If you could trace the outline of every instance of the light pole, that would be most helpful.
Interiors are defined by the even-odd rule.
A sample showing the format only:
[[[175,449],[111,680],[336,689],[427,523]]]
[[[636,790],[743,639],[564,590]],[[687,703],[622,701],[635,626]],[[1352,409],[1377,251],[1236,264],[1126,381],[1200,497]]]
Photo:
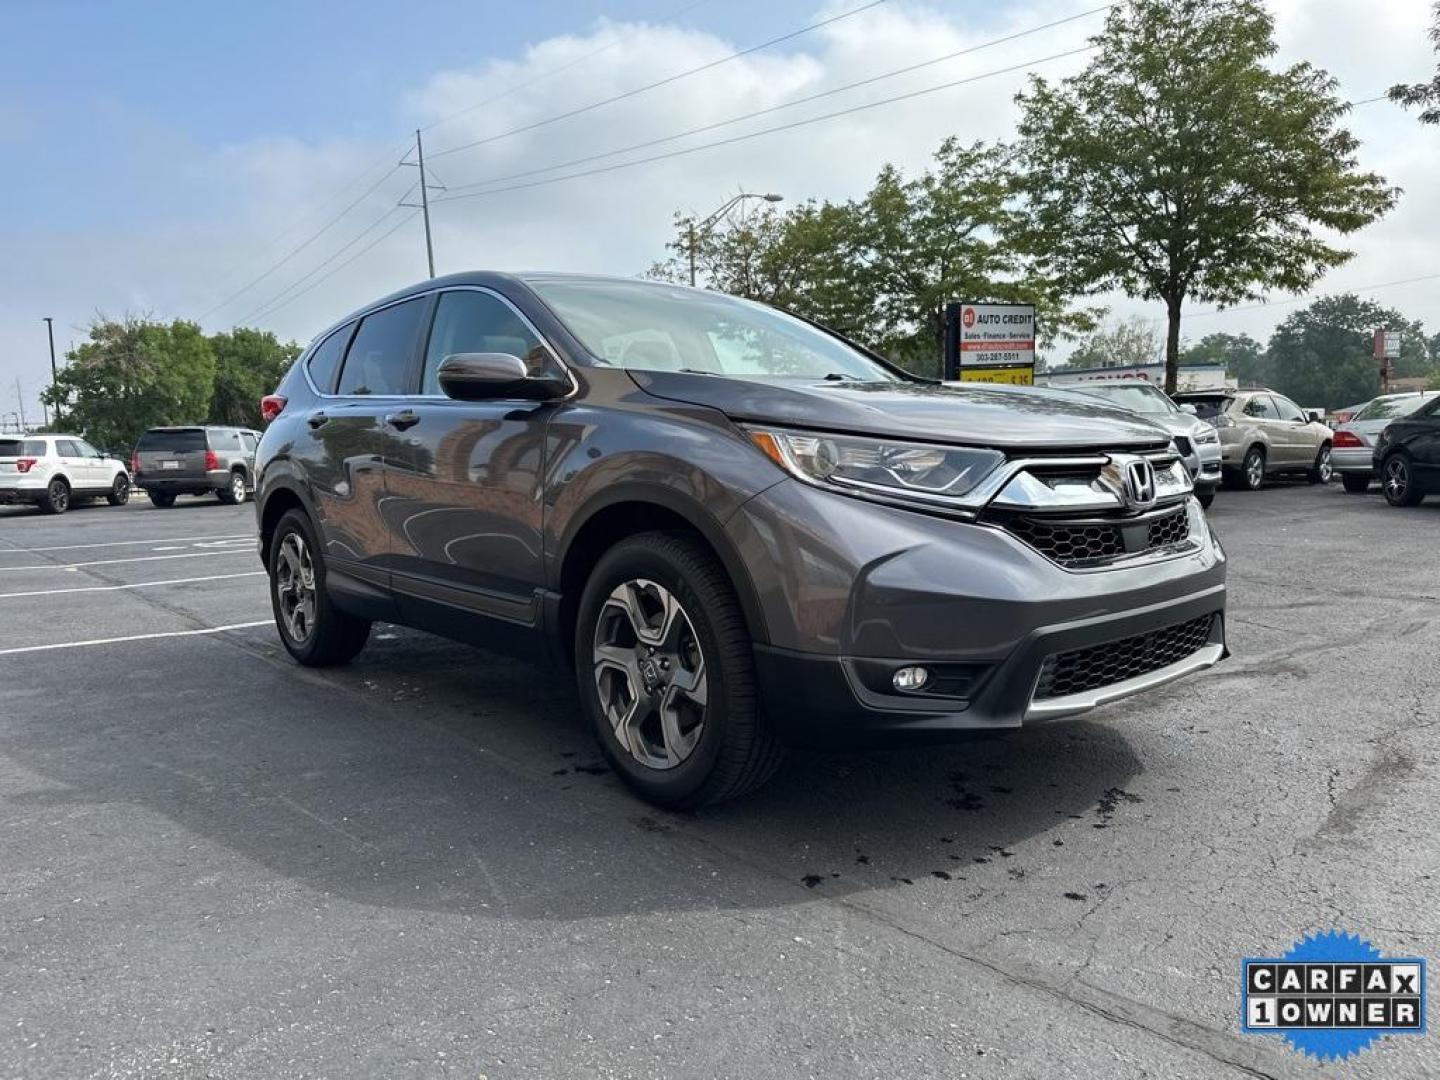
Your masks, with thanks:
[[[735,206],[748,199],[761,199],[767,202],[776,203],[783,201],[783,195],[772,193],[746,193],[742,192],[729,200],[697,225],[692,219],[689,225],[688,245],[689,268],[689,283],[693,288],[696,284],[697,274],[696,257],[698,240],[702,237],[727,213]]]
[[[53,334],[53,317],[43,317],[43,321],[47,324],[47,334],[49,341],[50,362],[52,370],[52,394],[55,393],[55,388],[58,377]],[[60,422],[60,407],[57,399],[55,423],[58,428]],[[49,425],[47,409],[47,427]]]

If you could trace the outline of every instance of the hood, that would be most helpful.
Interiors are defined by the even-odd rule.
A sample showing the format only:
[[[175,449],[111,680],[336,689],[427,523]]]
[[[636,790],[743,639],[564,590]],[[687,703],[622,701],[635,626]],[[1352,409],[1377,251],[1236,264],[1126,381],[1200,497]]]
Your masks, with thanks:
[[[679,372],[631,370],[629,375],[648,393],[667,400],[715,408],[735,420],[807,428],[1009,449],[1059,450],[1156,448],[1168,443],[1169,435],[1139,416],[1098,403],[1094,405],[1039,388],[979,384],[947,385],[925,383],[838,381],[773,378],[736,378]]]
[[[1145,414],[1145,419],[1171,435],[1191,436],[1204,431],[1213,430],[1213,426],[1193,415],[1182,412],[1161,414]]]

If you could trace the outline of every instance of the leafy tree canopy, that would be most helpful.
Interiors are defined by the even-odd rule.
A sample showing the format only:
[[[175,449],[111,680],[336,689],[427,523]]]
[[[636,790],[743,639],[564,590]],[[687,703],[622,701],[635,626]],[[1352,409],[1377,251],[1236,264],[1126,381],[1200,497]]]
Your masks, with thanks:
[[[213,394],[209,407],[209,418],[213,423],[260,428],[263,424],[258,405],[261,397],[272,392],[301,350],[297,343],[279,343],[273,332],[241,327],[230,332],[213,334],[209,340],[215,356],[216,368]]]
[[[1139,317],[1134,317],[1127,320],[1103,325],[1083,336],[1078,347],[1068,360],[1068,366],[1080,368],[1147,365],[1156,362],[1161,344],[1161,335],[1152,321]]]
[[[1093,40],[1099,52],[1083,72],[1056,85],[1036,77],[1020,96],[1019,189],[1029,209],[1024,244],[1057,279],[1080,293],[1119,289],[1133,296],[1164,301],[1168,314],[1166,389],[1175,388],[1183,305],[1190,299],[1224,305],[1255,297],[1265,288],[1299,292],[1352,255],[1326,238],[1355,231],[1389,211],[1398,194],[1379,176],[1357,168],[1358,141],[1338,123],[1348,108],[1330,75],[1303,62],[1277,71],[1268,62],[1276,50],[1272,19],[1259,0],[1128,0],[1110,11],[1104,33]]]
[[[1420,122],[1428,124],[1440,124],[1440,64],[1435,75],[1427,82],[1415,84],[1398,84],[1389,90],[1388,95],[1391,100],[1407,107],[1418,107],[1422,110],[1419,115]],[[1440,1],[1434,6],[1434,14],[1429,36],[1440,53]]]
[[[1223,364],[1228,374],[1236,378],[1241,386],[1260,386],[1268,384],[1268,376],[1261,344],[1248,335],[1217,332],[1207,335],[1183,351],[1181,359],[1182,365],[1197,364]]]

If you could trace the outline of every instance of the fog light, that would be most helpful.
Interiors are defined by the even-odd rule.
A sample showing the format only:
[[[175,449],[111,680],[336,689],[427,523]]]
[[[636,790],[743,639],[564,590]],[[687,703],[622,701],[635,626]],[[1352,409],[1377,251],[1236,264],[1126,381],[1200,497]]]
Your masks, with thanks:
[[[925,686],[929,679],[929,673],[925,667],[910,666],[898,669],[893,676],[893,686],[897,691],[906,692],[918,691]]]

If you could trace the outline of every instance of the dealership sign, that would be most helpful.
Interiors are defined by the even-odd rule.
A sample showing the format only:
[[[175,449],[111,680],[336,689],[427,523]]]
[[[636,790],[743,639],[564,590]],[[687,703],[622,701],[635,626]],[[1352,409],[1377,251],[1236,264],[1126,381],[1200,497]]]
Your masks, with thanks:
[[[945,378],[951,380],[1032,384],[1035,360],[1036,321],[1034,305],[960,302],[946,305],[946,335]]]

